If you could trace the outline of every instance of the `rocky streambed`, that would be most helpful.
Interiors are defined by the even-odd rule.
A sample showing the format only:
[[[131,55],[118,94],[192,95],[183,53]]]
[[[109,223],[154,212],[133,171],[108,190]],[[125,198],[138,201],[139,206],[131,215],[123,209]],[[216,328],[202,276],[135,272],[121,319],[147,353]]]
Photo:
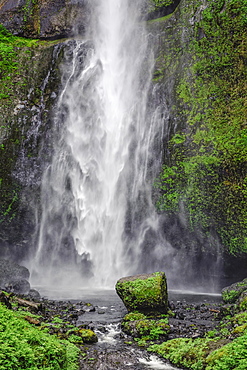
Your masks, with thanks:
[[[79,346],[81,351],[80,360],[80,369],[110,370],[143,369],[177,369],[162,359],[145,351],[145,346],[137,335],[128,335],[122,331],[121,324],[123,318],[127,312],[123,304],[114,291],[102,291],[90,292],[85,291],[76,293],[68,299],[60,292],[51,292],[56,299],[50,299],[29,295],[17,295],[11,294],[6,299],[6,295],[2,294],[2,300],[10,309],[15,310],[21,309],[27,312],[26,320],[39,327],[46,327],[50,334],[73,341]],[[203,337],[204,333],[215,328],[221,318],[223,308],[219,298],[214,296],[192,295],[169,292],[169,320],[170,330],[166,339],[170,339],[182,337],[192,338]],[[162,336],[160,340],[150,341],[157,343],[162,341]],[[32,317],[36,314],[38,318]],[[76,294],[79,299],[75,299]]]

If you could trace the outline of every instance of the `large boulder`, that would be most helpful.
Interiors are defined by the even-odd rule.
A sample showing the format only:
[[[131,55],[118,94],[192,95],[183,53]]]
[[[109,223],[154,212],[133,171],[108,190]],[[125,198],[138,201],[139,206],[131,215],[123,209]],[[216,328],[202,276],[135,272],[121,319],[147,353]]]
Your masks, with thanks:
[[[1,289],[11,291],[15,293],[24,294],[28,294],[30,290],[30,285],[28,281],[30,275],[29,271],[26,267],[18,265],[17,263],[2,259],[0,259],[0,287]]]
[[[122,300],[124,304],[129,312],[137,311],[145,313],[152,313],[156,312],[161,313],[166,313],[168,304],[167,289],[166,277],[164,272],[156,272],[151,274],[144,274],[121,278],[116,285],[116,291],[119,296]]]

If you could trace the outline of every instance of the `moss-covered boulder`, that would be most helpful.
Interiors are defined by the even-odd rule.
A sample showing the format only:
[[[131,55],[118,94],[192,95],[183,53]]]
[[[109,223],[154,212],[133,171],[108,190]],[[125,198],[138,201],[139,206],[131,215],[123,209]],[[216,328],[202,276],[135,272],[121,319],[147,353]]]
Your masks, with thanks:
[[[81,328],[80,330],[79,328],[78,334],[82,339],[84,343],[96,343],[98,340],[97,335],[92,330],[88,329]]]
[[[145,340],[157,340],[162,338],[163,340],[167,339],[167,336],[170,330],[170,327],[168,322],[168,318],[156,319],[151,319],[146,316],[142,313],[128,313],[124,318],[122,324],[122,328],[124,332],[136,338],[141,338]]]
[[[225,303],[232,303],[236,302],[239,297],[240,297],[242,293],[246,291],[247,293],[247,278],[242,281],[235,283],[229,286],[224,288],[222,291],[222,298]]]
[[[151,274],[144,274],[121,278],[116,285],[116,291],[119,296],[122,300],[124,304],[129,312],[134,311],[145,312],[143,313],[151,312],[155,312],[166,313],[167,311],[168,300],[167,299],[167,288],[166,277],[164,272],[156,272]]]

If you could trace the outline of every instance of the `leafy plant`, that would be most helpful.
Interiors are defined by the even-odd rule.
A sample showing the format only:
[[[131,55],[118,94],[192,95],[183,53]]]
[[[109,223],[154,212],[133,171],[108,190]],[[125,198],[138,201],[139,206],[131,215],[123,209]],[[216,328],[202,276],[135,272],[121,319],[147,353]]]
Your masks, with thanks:
[[[79,349],[72,344],[66,341],[62,341],[55,337],[41,331],[22,318],[18,317],[18,314],[7,309],[0,304],[0,345],[1,349],[0,354],[0,369],[9,370],[24,370],[28,369],[33,370],[41,369],[54,370],[74,370],[78,369],[78,359]]]
[[[187,52],[192,56],[191,62],[179,77],[179,82],[177,88],[176,109],[186,122],[171,138],[169,144],[169,154],[160,176],[155,185],[161,190],[161,196],[157,204],[159,210],[171,213],[181,212],[181,207],[189,222],[191,229],[201,229],[206,236],[211,229],[218,235],[226,251],[233,254],[246,253],[247,249],[247,179],[246,175],[247,141],[247,129],[246,124],[247,108],[245,98],[247,91],[246,79],[247,73],[245,61],[247,33],[246,24],[247,15],[246,0],[210,0],[203,11],[199,9],[201,2],[194,2],[192,8],[193,12],[201,11],[201,17],[194,25],[194,34],[187,48]],[[168,70],[173,74],[173,67],[179,57],[174,50],[174,58],[168,62],[164,62],[163,74]],[[187,7],[184,12],[188,12]]]

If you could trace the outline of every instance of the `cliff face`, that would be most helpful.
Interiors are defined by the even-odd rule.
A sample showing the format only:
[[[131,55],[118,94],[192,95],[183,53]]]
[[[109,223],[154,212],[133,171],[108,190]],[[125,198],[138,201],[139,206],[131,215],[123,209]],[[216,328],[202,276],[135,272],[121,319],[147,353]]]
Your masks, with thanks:
[[[0,173],[0,234],[1,256],[21,261],[29,255],[32,242],[32,237],[35,231],[36,206],[39,201],[39,190],[42,173],[49,161],[52,148],[52,142],[51,135],[53,114],[61,86],[61,73],[60,66],[67,43],[65,39],[78,32],[83,35],[89,17],[84,1],[71,0],[20,0],[16,1],[8,0],[1,0],[0,5],[0,138],[0,156],[1,160]]]
[[[78,19],[80,22],[80,33],[82,34],[86,26],[88,15],[85,6],[86,1],[74,0],[20,0],[16,1],[10,0],[2,0],[0,3],[0,23],[15,35],[31,38],[45,38],[56,39],[71,36],[75,31],[74,27],[78,24]]]
[[[163,226],[167,238],[176,249],[184,249],[184,255],[190,254],[197,265],[203,258],[210,262],[220,252],[227,255],[233,254],[245,259],[247,248],[247,197],[246,152],[247,144],[246,123],[247,23],[245,0],[212,0],[165,1],[143,1],[147,25],[155,45],[156,63],[153,81],[156,93],[154,98],[164,117],[165,133],[164,167],[156,184],[160,196],[156,204],[161,214],[165,214]],[[39,194],[39,184],[44,164],[49,160],[50,149],[45,147],[45,137],[50,135],[51,119],[60,87],[60,72],[59,67],[66,44],[55,40],[71,36],[79,24],[81,34],[86,29],[89,17],[87,1],[65,0],[17,0],[0,1],[0,21],[15,37],[1,28],[0,55],[1,76],[0,87],[0,149],[1,161],[0,178],[1,196],[0,220],[1,224],[0,239],[2,255],[8,254],[11,245],[19,259],[29,252],[28,247],[35,224],[31,201],[31,193]]]
[[[43,141],[49,133],[51,126],[52,108],[55,103],[59,88],[60,80],[58,65],[62,55],[63,45],[52,46],[47,43],[36,43],[30,46],[25,40],[12,38],[15,45],[11,50],[11,44],[8,44],[9,50],[6,70],[2,70],[0,89],[1,98],[0,103],[0,154],[1,158],[0,175],[0,220],[1,230],[0,234],[1,256],[11,255],[20,260],[29,252],[28,248],[35,223],[35,217],[32,207],[32,199],[38,196],[38,189],[43,167],[48,157],[48,147],[43,147]],[[39,159],[39,153],[43,152],[44,162]],[[1,41],[0,48],[4,45]]]
[[[163,170],[156,184],[160,191],[158,206],[161,212],[166,212],[176,219],[181,230],[186,229],[186,235],[190,234],[195,241],[194,233],[199,237],[202,253],[216,253],[220,250],[225,254],[234,255],[246,260],[247,243],[246,170],[246,118],[247,114],[246,97],[247,52],[246,37],[247,27],[245,2],[241,0],[211,1],[182,1],[172,16],[150,22],[150,28],[156,37],[158,44],[156,70],[154,74],[154,80],[160,88],[161,95],[168,108],[169,116],[167,123],[167,145]],[[243,275],[246,269],[244,261],[243,266]]]

